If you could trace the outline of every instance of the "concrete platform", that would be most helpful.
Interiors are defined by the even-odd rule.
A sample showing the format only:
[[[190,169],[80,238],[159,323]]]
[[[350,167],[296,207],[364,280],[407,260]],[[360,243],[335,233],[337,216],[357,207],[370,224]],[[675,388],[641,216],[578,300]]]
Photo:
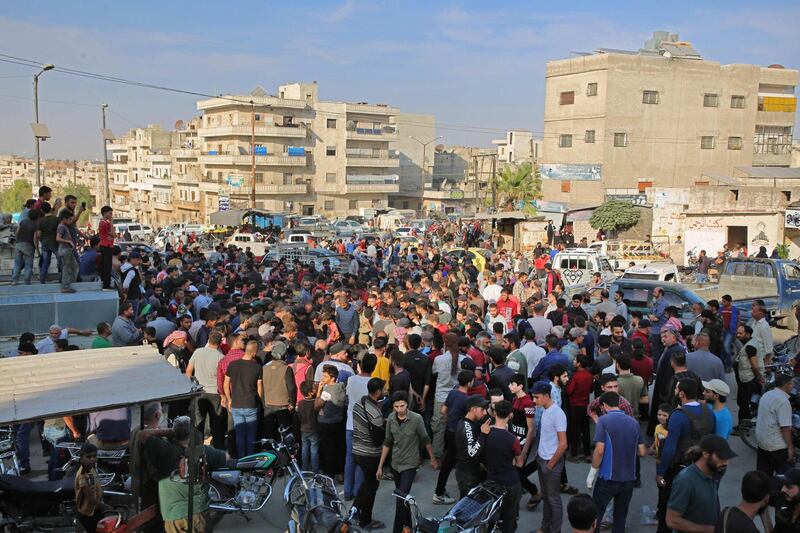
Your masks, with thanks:
[[[118,296],[116,291],[101,291],[101,282],[84,282],[71,285],[77,292],[70,294],[63,294],[58,283],[23,285],[12,286],[6,285],[0,286],[0,337],[16,337],[22,332],[28,331],[38,334],[46,334],[50,325],[55,324],[82,329],[94,329],[100,321],[112,321],[116,315],[118,307]]]

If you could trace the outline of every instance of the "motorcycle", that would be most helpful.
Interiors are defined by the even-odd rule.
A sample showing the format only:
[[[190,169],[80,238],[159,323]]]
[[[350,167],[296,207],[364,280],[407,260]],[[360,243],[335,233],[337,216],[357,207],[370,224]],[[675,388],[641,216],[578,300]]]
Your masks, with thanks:
[[[411,511],[412,523],[410,531],[407,527],[405,533],[492,533],[500,531],[498,524],[500,510],[507,491],[504,487],[491,481],[486,481],[470,490],[466,496],[460,500],[441,518],[421,516],[419,508],[414,497],[397,490],[393,491],[393,496],[404,502]]]
[[[1,531],[46,531],[62,528],[70,529],[75,527],[74,477],[56,481],[33,481],[14,475],[2,474],[0,478],[0,527]]]
[[[284,490],[284,502],[289,513],[288,533],[319,533],[340,532],[359,533],[360,529],[356,525],[357,510],[354,506],[347,512],[344,504],[340,499],[335,483],[331,477],[302,470],[296,460],[297,448],[294,437],[287,431],[281,430],[282,442],[274,444],[275,449],[281,453],[285,454],[286,468],[290,475]]]
[[[743,442],[749,447],[754,450],[758,450],[758,445],[756,437],[756,428],[758,408],[762,395],[775,387],[775,376],[780,373],[793,375],[793,367],[791,363],[786,361],[784,357],[780,356],[776,356],[777,363],[772,365],[766,365],[767,378],[763,388],[763,393],[759,394],[753,394],[750,400],[750,412],[754,414],[752,419],[742,420],[739,425],[739,435]],[[792,439],[795,445],[800,445],[800,396],[798,396],[798,378],[795,378],[795,384],[790,397],[790,403],[792,407]]]
[[[129,469],[129,454],[128,447],[111,449],[98,449],[96,470],[98,474],[98,479],[103,487],[106,494],[124,496],[131,494],[131,481]],[[80,453],[81,443],[69,442],[56,443],[56,448],[69,454],[69,459],[62,467],[65,477],[74,477],[80,465]]]
[[[5,475],[19,475],[20,468],[16,452],[15,440],[12,430],[7,428],[0,428],[0,474]]]

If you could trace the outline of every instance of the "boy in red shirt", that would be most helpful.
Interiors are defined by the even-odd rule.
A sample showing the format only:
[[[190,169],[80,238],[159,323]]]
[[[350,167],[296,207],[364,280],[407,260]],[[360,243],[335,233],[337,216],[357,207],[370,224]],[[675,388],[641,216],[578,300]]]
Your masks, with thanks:
[[[507,330],[510,331],[514,329],[513,317],[518,315],[520,311],[520,306],[518,300],[510,295],[510,291],[506,288],[501,290],[501,295],[496,303],[499,315],[503,316],[506,320],[507,324]]]
[[[591,456],[589,429],[589,420],[586,409],[589,404],[589,396],[593,387],[593,375],[590,370],[592,364],[589,357],[581,354],[576,357],[575,364],[576,371],[567,385],[567,393],[569,400],[568,425],[568,436],[570,447],[570,455],[573,460],[578,460],[578,448],[579,438],[583,451],[583,460],[590,460]]]
[[[528,463],[527,459],[534,440],[534,426],[535,406],[533,400],[526,390],[526,379],[524,375],[517,373],[512,376],[508,386],[512,396],[512,413],[507,430],[519,438],[522,449],[523,466],[517,469],[522,487],[532,496],[527,506],[528,510],[534,509],[541,500],[541,496],[536,485],[527,478],[536,470],[536,461]]]
[[[112,268],[112,261],[114,242],[114,230],[112,221],[113,217],[113,209],[109,206],[105,206],[101,208],[101,219],[98,226],[98,231],[100,239],[100,251],[101,259],[100,272],[103,289],[111,289],[110,283]]]

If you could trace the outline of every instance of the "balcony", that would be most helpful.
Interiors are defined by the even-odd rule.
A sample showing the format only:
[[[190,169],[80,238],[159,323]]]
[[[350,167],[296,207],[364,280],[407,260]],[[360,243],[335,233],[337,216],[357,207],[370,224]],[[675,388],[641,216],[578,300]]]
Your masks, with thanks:
[[[286,194],[290,195],[295,194],[308,194],[308,185],[304,183],[302,184],[291,184],[287,185],[275,184],[260,184],[256,183],[256,194],[266,194],[275,195]]]
[[[184,148],[182,149],[175,149],[171,150],[172,157],[179,158],[195,158],[199,155],[200,151],[197,149]]]
[[[152,202],[152,205],[154,209],[164,211],[171,211],[173,210],[173,206],[171,203],[157,202]]]
[[[110,171],[127,171],[128,167],[127,163],[115,162],[110,162],[109,160],[108,167]]]
[[[201,206],[200,201],[180,200],[173,200],[172,205],[177,208],[180,209],[199,211]]]
[[[352,113],[376,115],[396,115],[401,111],[397,108],[386,105],[371,104],[365,103],[346,103],[346,109],[347,113]]]
[[[381,129],[358,128],[351,131],[347,131],[347,140],[377,141],[380,142],[399,141],[399,135],[396,129],[394,131]]]
[[[347,176],[346,181],[346,193],[395,193],[399,192],[399,178],[398,174],[384,175],[352,174]]]
[[[232,95],[225,95],[225,98],[213,98],[197,101],[197,110],[208,110],[218,108],[242,106],[251,107],[251,101],[255,104],[257,111],[259,107],[267,107],[287,109],[305,109],[307,105],[306,100],[280,98],[272,96]]]
[[[346,155],[347,161],[347,166],[358,167],[399,168],[399,157],[396,151],[390,150],[375,150],[347,149]]]
[[[795,118],[795,113],[791,112],[777,111],[766,111],[758,110],[756,116],[756,125],[783,126],[794,126]]]
[[[301,138],[306,138],[307,135],[305,126],[298,125],[290,126],[264,126],[256,125],[255,130],[255,137],[262,137]],[[252,128],[250,124],[238,125],[201,128],[199,131],[199,135],[204,138],[230,136],[242,136],[251,137],[252,133]]]
[[[200,164],[223,165],[237,165],[250,166],[252,163],[252,156],[248,154],[236,154],[228,153],[216,154],[205,153],[197,157]],[[255,155],[255,162],[257,166],[280,166],[303,167],[307,165],[307,159],[305,155],[297,156],[289,156],[287,153],[282,155]]]

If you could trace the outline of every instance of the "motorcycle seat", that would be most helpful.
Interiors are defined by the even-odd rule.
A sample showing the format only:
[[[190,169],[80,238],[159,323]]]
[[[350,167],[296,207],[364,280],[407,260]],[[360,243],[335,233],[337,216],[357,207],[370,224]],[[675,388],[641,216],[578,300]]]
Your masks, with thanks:
[[[464,528],[473,527],[479,524],[491,502],[489,501],[479,501],[468,496],[457,502],[448,514],[454,517],[459,525]]]
[[[74,488],[75,478],[69,478],[56,481],[33,481],[19,476],[9,475],[0,475],[0,491],[13,492],[24,494],[49,494],[74,495]]]

